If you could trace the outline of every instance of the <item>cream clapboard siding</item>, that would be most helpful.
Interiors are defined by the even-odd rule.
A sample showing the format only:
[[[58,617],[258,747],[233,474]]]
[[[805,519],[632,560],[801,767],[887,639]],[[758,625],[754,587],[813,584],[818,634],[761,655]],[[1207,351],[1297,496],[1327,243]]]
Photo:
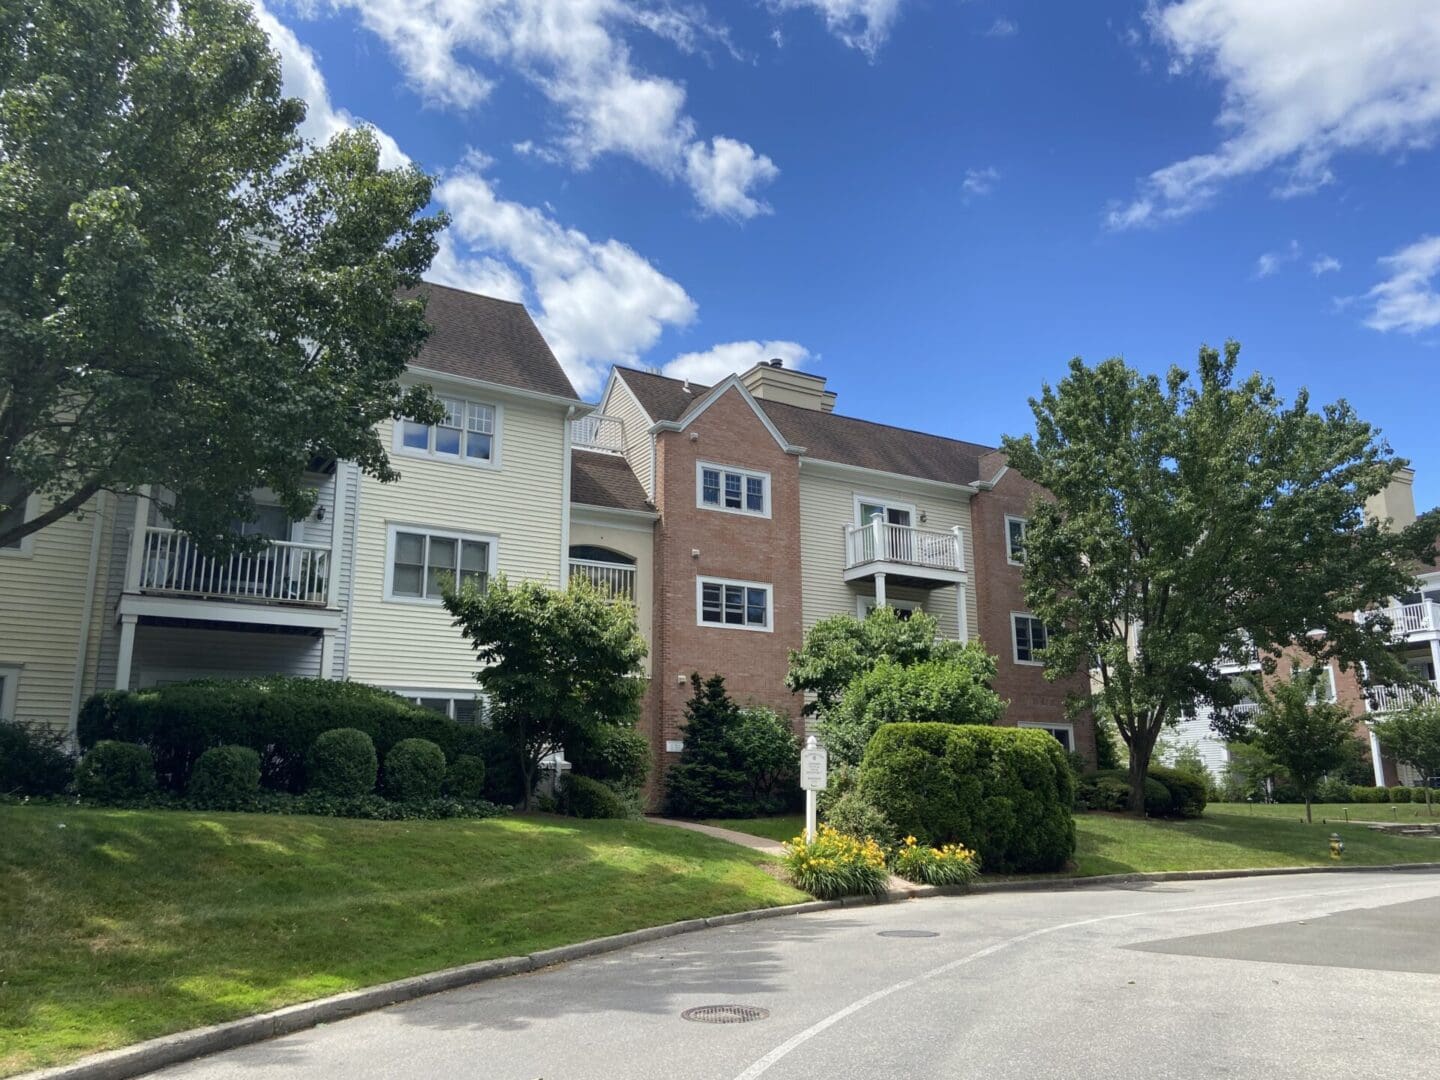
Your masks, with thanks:
[[[349,676],[353,680],[390,687],[473,690],[474,654],[441,606],[384,600],[388,526],[395,524],[498,536],[497,570],[513,580],[534,579],[558,587],[561,562],[564,462],[564,411],[555,405],[510,398],[490,398],[476,389],[463,392],[471,400],[496,400],[500,405],[500,469],[487,469],[456,462],[432,461],[391,453],[402,479],[386,485],[364,476],[360,481],[355,567],[350,619]],[[391,424],[385,423],[379,432],[386,448],[393,446]]]
[[[893,480],[842,479],[808,470],[802,461],[799,489],[800,506],[803,615],[806,630],[821,618],[840,613],[856,614],[858,595],[874,596],[869,582],[845,583],[843,525],[855,523],[855,496],[879,497],[912,504],[928,515],[923,527],[943,530],[958,526],[963,530],[966,566],[973,572],[973,537],[971,533],[969,501],[959,496],[938,496],[933,489],[918,485],[912,488]],[[950,638],[959,638],[956,588],[948,585],[929,591],[887,587],[887,598],[922,601],[926,611],[938,619],[940,632]],[[964,586],[968,631],[973,638],[977,622],[973,584]]]
[[[132,673],[132,686],[139,687],[202,678],[235,678],[275,674],[311,677],[320,677],[321,643],[318,635],[209,628],[200,630],[174,625],[145,625],[137,628]]]
[[[28,554],[0,553],[0,667],[19,666],[14,719],[43,722],[68,732],[74,722],[71,707],[82,640],[91,546],[98,528],[103,546],[107,523],[115,505],[113,497],[102,496],[87,503],[82,516],[66,517],[32,535]],[[101,549],[102,568],[105,551]]]
[[[653,478],[654,444],[649,431],[650,423],[642,407],[618,374],[611,382],[599,410],[603,414],[619,418],[623,423],[624,455],[650,500],[654,501]]]
[[[590,545],[609,549],[634,558],[636,573],[635,596],[637,626],[650,651],[644,662],[645,675],[650,675],[654,641],[652,631],[654,542],[654,526],[649,524],[640,527],[618,526],[596,521],[584,520],[585,511],[581,508],[572,509],[570,545]]]

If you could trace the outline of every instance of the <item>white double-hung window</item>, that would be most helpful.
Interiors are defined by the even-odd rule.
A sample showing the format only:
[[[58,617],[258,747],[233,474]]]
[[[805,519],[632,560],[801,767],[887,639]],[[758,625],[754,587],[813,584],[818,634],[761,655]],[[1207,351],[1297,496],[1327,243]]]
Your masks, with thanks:
[[[767,472],[744,469],[701,461],[697,463],[697,507],[763,517],[770,517],[770,476]]]
[[[697,621],[699,625],[753,630],[769,632],[772,628],[773,588],[770,584],[721,579],[697,578]]]
[[[1011,613],[1014,660],[1020,664],[1043,664],[1037,653],[1045,648],[1048,642],[1048,634],[1047,629],[1042,621],[1028,614],[1020,613]]]
[[[493,575],[496,555],[495,537],[397,525],[390,526],[385,599],[399,601],[437,603],[441,601],[445,583],[452,580],[457,587],[472,583],[483,590]]]
[[[483,465],[495,464],[498,457],[498,406],[440,394],[439,399],[446,413],[439,424],[428,425],[411,420],[401,420],[397,426],[396,451],[409,456],[423,456]]]

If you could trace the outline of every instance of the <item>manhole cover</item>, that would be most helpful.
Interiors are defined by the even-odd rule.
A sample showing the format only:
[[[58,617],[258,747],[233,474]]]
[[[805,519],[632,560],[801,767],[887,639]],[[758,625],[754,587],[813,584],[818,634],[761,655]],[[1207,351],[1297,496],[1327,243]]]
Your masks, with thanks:
[[[696,1007],[686,1010],[680,1014],[682,1019],[700,1023],[723,1024],[743,1023],[765,1019],[769,1016],[769,1010],[757,1006],[729,1004]]]
[[[890,938],[927,938],[939,936],[938,932],[923,930],[890,930],[878,932],[878,936]]]

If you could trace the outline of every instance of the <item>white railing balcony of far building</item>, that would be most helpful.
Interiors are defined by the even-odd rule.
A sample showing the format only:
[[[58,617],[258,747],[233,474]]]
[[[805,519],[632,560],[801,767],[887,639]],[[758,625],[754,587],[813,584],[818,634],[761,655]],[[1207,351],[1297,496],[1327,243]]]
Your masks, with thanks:
[[[1381,615],[1388,617],[1397,638],[1403,638],[1411,634],[1440,630],[1440,603],[1430,600],[1424,600],[1417,603],[1406,604],[1360,613],[1358,617],[1363,620]]]
[[[604,597],[615,602],[635,604],[636,566],[581,559],[570,559],[569,564],[571,577],[585,577]]]
[[[214,557],[204,554],[187,534],[174,529],[151,526],[145,529],[138,589],[145,593],[212,599],[325,606],[329,597],[331,549],[328,545],[272,540],[257,551]]]
[[[920,568],[952,572],[963,572],[965,568],[962,530],[958,526],[948,530],[931,529],[887,523],[877,516],[864,526],[845,526],[846,570],[877,562],[885,562]]]
[[[1365,691],[1368,709],[1371,713],[1386,713],[1398,711],[1433,700],[1440,696],[1440,685],[1432,679],[1421,683],[1401,685],[1376,685],[1368,687]]]
[[[574,448],[597,450],[620,454],[624,450],[623,432],[623,422],[621,418],[599,414],[590,414],[571,421],[571,443]]]

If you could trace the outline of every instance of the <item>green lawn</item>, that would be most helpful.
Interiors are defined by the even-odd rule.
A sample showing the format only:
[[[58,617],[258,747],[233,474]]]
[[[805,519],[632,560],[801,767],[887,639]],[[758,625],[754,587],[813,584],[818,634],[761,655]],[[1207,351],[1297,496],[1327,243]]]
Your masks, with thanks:
[[[808,899],[767,873],[763,855],[686,831],[639,822],[587,822],[536,816],[475,821],[385,822],[265,815],[109,811],[11,806],[0,810],[0,1075],[63,1062],[153,1036],[449,966],[536,950],[665,922]]]
[[[805,820],[802,814],[746,819],[707,819],[704,824],[733,830],[782,842],[793,839],[804,831]]]
[[[1432,814],[1427,814],[1427,806],[1422,802],[1417,804],[1325,803],[1313,804],[1312,811],[1315,822],[1320,822],[1322,818],[1345,822],[1347,813],[1350,821],[1401,822],[1440,822],[1440,793],[1437,794]],[[1223,803],[1211,805],[1211,809],[1221,812],[1286,820],[1299,821],[1304,819],[1304,804],[1262,804]]]

